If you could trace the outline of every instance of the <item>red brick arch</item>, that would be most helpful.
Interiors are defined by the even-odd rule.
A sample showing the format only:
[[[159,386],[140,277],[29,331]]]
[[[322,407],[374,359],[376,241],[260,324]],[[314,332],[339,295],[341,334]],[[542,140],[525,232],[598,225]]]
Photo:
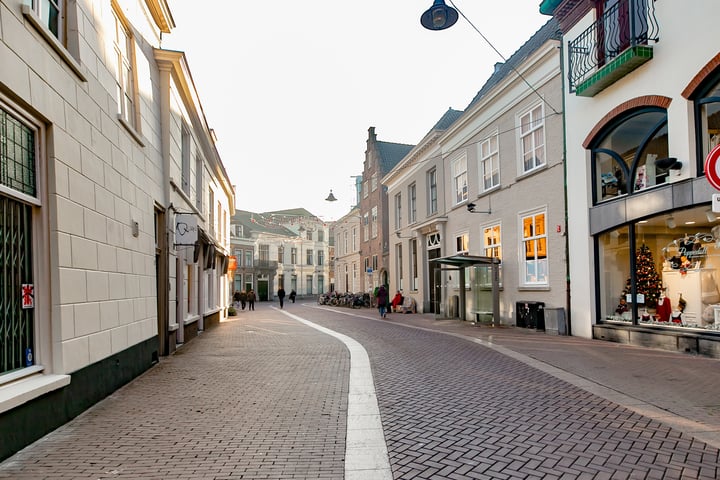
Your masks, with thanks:
[[[712,73],[720,66],[720,53],[718,53],[700,70],[686,87],[681,94],[684,98],[689,99],[690,97],[695,91],[705,80]]]
[[[587,149],[589,145],[595,137],[609,122],[626,112],[635,109],[643,107],[658,107],[667,109],[671,103],[672,99],[668,97],[657,95],[648,95],[634,98],[619,105],[605,115],[595,126],[583,142],[583,147]]]

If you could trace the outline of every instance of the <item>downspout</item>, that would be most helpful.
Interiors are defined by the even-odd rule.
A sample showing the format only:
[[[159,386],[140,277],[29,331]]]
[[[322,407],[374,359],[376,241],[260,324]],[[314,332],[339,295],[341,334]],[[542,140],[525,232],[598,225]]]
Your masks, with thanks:
[[[568,215],[568,176],[567,171],[566,118],[565,113],[566,109],[565,90],[566,85],[565,78],[564,36],[561,33],[560,56],[560,65],[562,113],[562,130],[563,138],[562,142],[563,174],[564,217],[565,227],[565,255],[566,259],[565,263],[566,271],[566,299],[567,331],[568,336],[572,336],[571,305],[571,283],[569,266],[570,262],[569,256]]]

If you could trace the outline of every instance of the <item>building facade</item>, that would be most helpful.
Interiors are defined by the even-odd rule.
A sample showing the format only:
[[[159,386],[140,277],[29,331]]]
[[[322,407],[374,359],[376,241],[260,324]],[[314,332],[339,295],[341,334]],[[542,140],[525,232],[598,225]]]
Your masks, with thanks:
[[[330,262],[330,226],[303,208],[260,213],[237,211],[231,222],[234,233],[231,239],[233,252],[237,259],[237,267],[232,288],[236,290],[254,290],[259,301],[272,301],[277,298],[277,290],[282,285],[288,294],[294,290],[298,296],[314,296],[329,291],[331,287]]]
[[[569,259],[571,287],[571,322],[573,334],[719,356],[720,296],[718,290],[720,224],[710,202],[715,191],[706,178],[705,162],[720,136],[720,51],[714,38],[715,20],[720,14],[720,4],[710,0],[685,3],[641,0],[546,0],[541,3],[540,12],[553,15],[560,25],[566,81],[564,88],[566,122]]]
[[[371,292],[381,284],[389,284],[389,250],[388,223],[388,200],[386,188],[381,182],[384,176],[412,149],[412,145],[378,141],[375,131],[375,127],[369,127],[367,145],[363,167],[361,193],[359,203],[359,207],[361,219],[360,248],[363,265],[363,272],[360,286],[363,292]]]
[[[512,325],[523,319],[520,311],[530,303],[564,310],[566,305],[566,270],[563,181],[562,100],[557,25],[550,20],[503,64],[497,64],[493,74],[463,112],[449,110],[410,154],[382,181],[388,184],[390,201],[390,228],[398,234],[392,239],[391,260],[395,282],[427,311],[479,321],[487,320]],[[499,264],[497,299],[492,298],[492,263]],[[499,303],[494,315],[493,302]]]
[[[360,293],[364,291],[362,281],[366,273],[363,267],[360,246],[361,217],[359,213],[359,208],[355,207],[333,224],[334,251],[335,291],[342,293]]]
[[[0,458],[4,458],[67,421],[153,365],[195,330],[205,328],[225,313],[222,273],[229,246],[227,232],[234,196],[201,109],[183,53],[160,50],[160,35],[169,34],[175,26],[166,0],[32,2],[5,0],[0,2],[0,43],[3,59],[0,74],[0,201],[3,211],[1,230],[16,234],[3,236],[3,314],[0,320]],[[176,245],[180,213],[187,231],[201,232],[196,257]],[[175,317],[176,307],[188,305],[193,314]],[[192,279],[181,277],[186,270]]]

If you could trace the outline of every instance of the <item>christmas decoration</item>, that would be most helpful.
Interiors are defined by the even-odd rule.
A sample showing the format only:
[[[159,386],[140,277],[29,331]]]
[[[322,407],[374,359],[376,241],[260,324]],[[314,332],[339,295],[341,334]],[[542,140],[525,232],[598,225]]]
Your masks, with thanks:
[[[644,304],[650,308],[656,308],[662,287],[662,281],[656,269],[651,250],[644,243],[636,253],[636,270],[635,274],[636,282],[636,290],[638,295],[644,295]],[[625,287],[620,298],[624,298],[631,293],[631,279],[628,279]]]

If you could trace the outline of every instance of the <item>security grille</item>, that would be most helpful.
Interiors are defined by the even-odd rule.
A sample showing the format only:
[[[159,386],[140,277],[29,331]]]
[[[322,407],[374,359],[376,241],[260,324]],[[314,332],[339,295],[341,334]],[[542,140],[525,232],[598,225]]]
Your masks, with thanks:
[[[0,196],[0,315],[0,374],[21,368],[25,366],[26,349],[33,348],[33,308],[22,309],[23,284],[33,284],[31,251],[32,231],[31,227],[32,207],[7,197]]]

